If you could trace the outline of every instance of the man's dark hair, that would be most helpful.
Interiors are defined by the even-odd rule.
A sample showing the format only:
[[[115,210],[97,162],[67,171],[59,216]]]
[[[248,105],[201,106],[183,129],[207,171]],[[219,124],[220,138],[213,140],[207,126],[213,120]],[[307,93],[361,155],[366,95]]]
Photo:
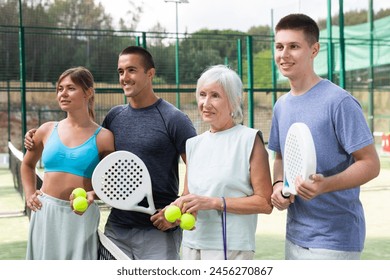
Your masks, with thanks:
[[[296,30],[303,30],[305,37],[309,44],[309,45],[313,45],[315,43],[319,41],[319,28],[316,22],[310,17],[304,14],[291,14],[282,18],[278,23],[275,28],[276,33],[281,30],[285,30],[289,29]]]
[[[141,56],[142,58],[143,64],[145,71],[145,72],[152,68],[155,68],[155,64],[152,56],[150,53],[150,52],[143,48],[138,46],[129,46],[122,50],[119,56],[131,54],[135,54]]]

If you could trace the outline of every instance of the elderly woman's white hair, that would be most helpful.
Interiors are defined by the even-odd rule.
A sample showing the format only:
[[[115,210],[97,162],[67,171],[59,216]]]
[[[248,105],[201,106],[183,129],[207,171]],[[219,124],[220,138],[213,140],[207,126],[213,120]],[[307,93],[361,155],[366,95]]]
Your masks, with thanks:
[[[226,94],[232,111],[232,117],[235,124],[242,123],[243,119],[242,105],[243,91],[243,87],[241,79],[235,71],[224,65],[215,65],[209,67],[205,70],[197,81],[196,96],[197,102],[199,98],[200,90],[203,86],[213,84],[211,83],[216,83],[220,85]]]

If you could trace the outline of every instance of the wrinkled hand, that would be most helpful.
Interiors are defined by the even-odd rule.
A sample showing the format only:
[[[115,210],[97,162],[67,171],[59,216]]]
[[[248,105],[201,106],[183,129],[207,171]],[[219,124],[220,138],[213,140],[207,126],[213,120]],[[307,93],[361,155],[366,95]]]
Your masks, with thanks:
[[[42,205],[42,204],[38,198],[39,195],[42,195],[42,192],[40,190],[36,190],[26,201],[27,207],[29,207],[34,212],[41,209]]]
[[[282,194],[283,184],[280,184],[274,187],[273,193],[271,196],[271,202],[274,207],[281,211],[286,209],[291,205],[289,204],[294,203],[295,199],[295,196],[293,195],[288,196],[290,197],[285,198]]]
[[[172,203],[176,205],[181,209],[182,213],[190,213],[194,215],[196,217],[198,209],[199,210],[208,210],[213,209],[212,199],[216,199],[211,197],[205,196],[201,196],[193,194],[188,194],[184,196],[182,196]]]
[[[321,174],[313,174],[312,176],[311,174],[309,180],[303,180],[301,176],[296,179],[295,186],[296,186],[297,194],[301,197],[306,200],[310,200],[323,193],[324,186],[325,182],[325,177]]]
[[[179,226],[180,222],[180,220],[178,220],[173,223],[168,222],[165,218],[164,216],[164,212],[166,208],[165,206],[165,208],[159,211],[153,215],[151,216],[150,220],[156,228],[162,231],[165,231],[172,228]]]

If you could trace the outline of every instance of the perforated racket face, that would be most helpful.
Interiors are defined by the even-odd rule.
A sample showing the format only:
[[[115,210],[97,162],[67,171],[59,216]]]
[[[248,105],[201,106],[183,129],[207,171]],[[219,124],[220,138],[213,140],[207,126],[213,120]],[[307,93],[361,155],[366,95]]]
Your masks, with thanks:
[[[287,177],[289,181],[292,181],[294,177],[295,178],[303,173],[303,148],[301,145],[298,135],[291,133],[287,139],[286,138],[285,157]]]
[[[296,176],[302,176],[303,180],[307,180],[311,174],[315,174],[316,168],[316,156],[314,142],[309,128],[303,123],[294,123],[289,129],[286,139],[283,158],[284,162],[284,168],[285,176],[283,193],[287,195],[292,194],[296,194],[295,185]]]
[[[130,152],[124,151],[117,151],[107,156],[98,164],[93,173],[92,180],[93,187],[99,198],[109,205],[116,208],[124,210],[132,210],[152,214],[156,211],[153,202],[152,192],[150,176],[146,166],[140,158]],[[138,205],[146,196],[149,206],[150,207],[143,207]]]
[[[142,183],[143,181],[143,168],[133,159],[128,159],[118,159],[117,161],[113,162],[111,166],[109,166],[102,176],[102,182],[100,186],[101,191],[104,193],[109,200],[125,200],[135,193]]]

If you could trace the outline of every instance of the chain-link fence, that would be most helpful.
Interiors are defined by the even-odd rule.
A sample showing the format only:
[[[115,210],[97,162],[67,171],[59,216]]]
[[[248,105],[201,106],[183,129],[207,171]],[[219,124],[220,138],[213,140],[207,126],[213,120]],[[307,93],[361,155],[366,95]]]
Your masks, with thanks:
[[[112,106],[126,102],[118,82],[117,65],[118,54],[124,48],[130,45],[139,45],[147,48],[152,54],[156,63],[155,92],[161,97],[167,100],[189,115],[199,133],[207,129],[198,115],[194,92],[197,79],[206,67],[215,64],[226,64],[238,72],[242,79],[245,87],[244,124],[262,130],[266,140],[268,139],[273,105],[277,98],[288,90],[288,84],[279,77],[273,64],[272,49],[273,36],[269,35],[251,35],[241,32],[228,33],[217,31],[202,33],[186,34],[64,28],[54,28],[30,26],[10,26],[0,25],[0,126],[2,132],[0,136],[0,153],[7,151],[7,142],[11,141],[17,148],[21,150],[23,130],[30,129],[50,120],[58,120],[64,117],[64,113],[59,110],[55,93],[55,83],[59,75],[67,68],[77,66],[85,66],[93,73],[96,84],[96,120],[99,124]],[[385,132],[390,131],[390,79],[389,75],[390,63],[377,63],[369,67],[365,66],[346,72],[345,88],[358,98],[362,105],[368,121],[373,119],[374,130]],[[378,55],[384,58],[386,49],[390,54],[390,42],[383,38],[379,40],[374,38],[372,42]],[[357,58],[369,59],[367,52],[345,52],[345,60],[350,61]],[[337,69],[333,69],[333,79],[338,84],[340,76]],[[356,40],[345,38],[345,46],[356,45]],[[326,47],[330,39],[321,36],[321,45]],[[338,39],[333,37],[333,44],[337,45]],[[324,79],[329,76],[325,72]],[[334,60],[339,59],[336,54]],[[371,84],[371,77],[375,78]]]

